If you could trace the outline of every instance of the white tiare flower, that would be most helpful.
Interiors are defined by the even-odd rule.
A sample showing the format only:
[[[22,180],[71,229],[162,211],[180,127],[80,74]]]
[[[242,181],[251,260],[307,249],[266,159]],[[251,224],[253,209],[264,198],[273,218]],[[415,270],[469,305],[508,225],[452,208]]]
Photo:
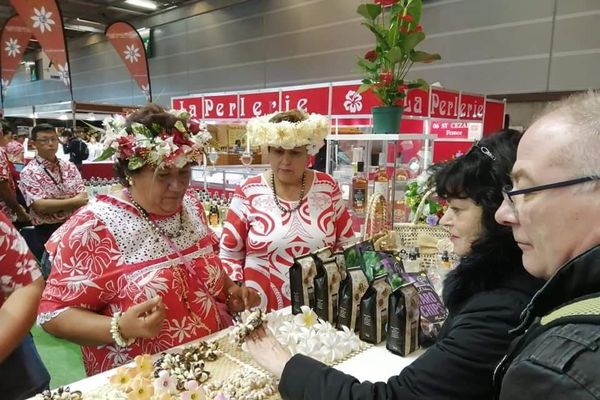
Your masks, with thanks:
[[[362,95],[355,91],[349,90],[345,97],[345,101],[343,104],[345,110],[352,113],[356,113],[361,111],[363,107],[362,100]]]
[[[20,50],[21,47],[18,43],[16,39],[12,38],[10,38],[5,42],[6,46],[5,50],[6,50],[10,58],[11,57],[15,57],[22,52]]]
[[[150,101],[150,86],[149,84],[145,84],[141,86],[141,89],[144,94],[145,97],[147,101]]]
[[[301,306],[301,310],[302,312],[294,317],[294,321],[298,326],[307,327],[311,327],[317,322],[318,318],[315,312],[307,306]]]
[[[51,18],[53,13],[49,11],[46,11],[44,5],[40,9],[34,8],[34,15],[30,17],[34,22],[33,24],[33,28],[39,28],[42,34],[46,31],[51,32],[52,28],[51,25],[55,25],[55,21]]]
[[[168,371],[162,370],[158,373],[158,378],[154,382],[154,386],[155,390],[159,393],[165,393],[173,394],[177,393],[177,379],[175,376],[171,376]]]
[[[60,78],[64,83],[65,85],[69,86],[70,84],[69,71],[69,67],[67,63],[63,64],[65,65],[58,65],[58,71]]]
[[[139,52],[139,48],[138,48],[133,44],[129,45],[126,45],[126,49],[123,53],[125,54],[125,58],[132,63],[133,63],[137,62],[140,57],[141,59],[141,55]]]

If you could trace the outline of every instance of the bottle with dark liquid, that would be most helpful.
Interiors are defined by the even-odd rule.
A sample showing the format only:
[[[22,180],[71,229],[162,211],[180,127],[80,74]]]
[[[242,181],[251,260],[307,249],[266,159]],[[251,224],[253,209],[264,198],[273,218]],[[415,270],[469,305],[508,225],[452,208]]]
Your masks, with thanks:
[[[368,182],[364,174],[364,162],[357,162],[357,171],[352,180],[351,193],[351,203],[350,205],[352,210],[357,213],[360,214],[364,213],[367,206],[368,192]]]

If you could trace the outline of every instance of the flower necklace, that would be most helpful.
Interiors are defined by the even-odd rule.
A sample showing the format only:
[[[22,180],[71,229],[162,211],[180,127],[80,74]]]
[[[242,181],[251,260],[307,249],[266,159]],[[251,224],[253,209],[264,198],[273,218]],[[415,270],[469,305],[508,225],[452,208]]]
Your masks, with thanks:
[[[271,176],[271,181],[273,194],[275,203],[278,208],[284,213],[292,213],[296,211],[301,207],[303,200],[305,192],[305,171],[302,175],[301,185],[301,189],[299,198],[298,203],[294,208],[289,208],[283,207],[279,201],[276,190],[274,174],[272,171]]]
[[[150,219],[147,211],[137,202],[133,198],[131,193],[128,189],[126,192],[130,201],[143,218],[157,234],[167,238],[172,239],[178,238],[182,234],[184,226],[184,208],[183,205],[180,214],[180,221],[179,226],[177,230],[174,234],[170,234],[162,228],[154,221]]]

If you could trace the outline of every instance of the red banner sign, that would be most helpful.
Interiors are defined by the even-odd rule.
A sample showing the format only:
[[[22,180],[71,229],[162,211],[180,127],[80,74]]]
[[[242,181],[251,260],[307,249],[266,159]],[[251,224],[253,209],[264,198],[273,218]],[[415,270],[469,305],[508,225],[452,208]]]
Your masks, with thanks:
[[[353,84],[349,85],[332,86],[332,97],[331,114],[340,116],[345,115],[370,115],[373,107],[380,106],[381,104],[380,100],[369,90],[362,93],[356,92],[361,84]]]
[[[36,40],[39,42],[43,50],[57,70],[60,76],[60,78],[71,92],[70,78],[71,79],[68,61],[68,57],[64,35],[62,15],[55,0],[10,0],[10,2],[17,12],[23,22],[31,31]]]
[[[135,80],[149,102],[152,101],[151,85],[150,81],[148,63],[145,48],[142,40],[136,29],[130,24],[126,22],[116,22],[108,26],[105,33],[109,41],[122,59],[131,75]]]
[[[203,114],[203,104],[201,95],[196,97],[174,98],[171,99],[171,108],[176,110],[185,109],[193,118],[197,119],[201,119]]]
[[[22,59],[28,43],[32,36],[31,30],[23,23],[19,16],[12,16],[5,24],[2,30],[0,41],[2,45],[0,60],[1,72],[2,98],[6,95],[7,89]]]
[[[407,95],[404,100],[404,106],[403,115],[410,116],[423,117],[427,117],[429,112],[429,91],[420,89],[414,89],[408,91]]]
[[[239,118],[251,118],[273,113],[279,111],[279,91],[274,91],[270,92],[250,93],[239,93]]]
[[[227,94],[225,95],[208,95],[204,96],[204,118],[211,119],[238,119],[238,94]]]
[[[441,118],[454,119],[458,118],[459,108],[459,101],[460,93],[458,92],[437,88],[431,88],[431,101],[430,116],[434,118]]]
[[[485,101],[485,97],[480,95],[475,95],[471,94],[461,93],[459,115],[460,119],[467,120],[474,120],[479,121],[483,120],[484,114]]]
[[[329,94],[330,86],[325,87],[292,89],[283,89],[281,95],[281,111],[288,111],[294,109],[301,109],[309,113],[316,113],[325,115],[329,115]]]

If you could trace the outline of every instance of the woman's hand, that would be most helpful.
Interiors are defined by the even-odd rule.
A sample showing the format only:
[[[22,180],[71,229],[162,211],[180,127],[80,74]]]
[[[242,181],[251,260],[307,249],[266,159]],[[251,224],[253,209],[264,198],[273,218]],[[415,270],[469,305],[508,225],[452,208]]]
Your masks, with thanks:
[[[122,315],[119,321],[119,330],[124,339],[137,338],[152,338],[158,335],[162,327],[163,322],[166,316],[166,310],[161,297],[157,296],[144,302],[132,306],[126,311]]]
[[[288,349],[283,346],[269,330],[261,326],[252,332],[245,342],[247,351],[260,366],[274,374],[278,378],[280,379],[285,366],[292,356]]]
[[[260,303],[260,297],[256,291],[256,290],[242,286],[232,285],[228,290],[228,297],[227,304],[229,312],[238,312],[258,306]]]

